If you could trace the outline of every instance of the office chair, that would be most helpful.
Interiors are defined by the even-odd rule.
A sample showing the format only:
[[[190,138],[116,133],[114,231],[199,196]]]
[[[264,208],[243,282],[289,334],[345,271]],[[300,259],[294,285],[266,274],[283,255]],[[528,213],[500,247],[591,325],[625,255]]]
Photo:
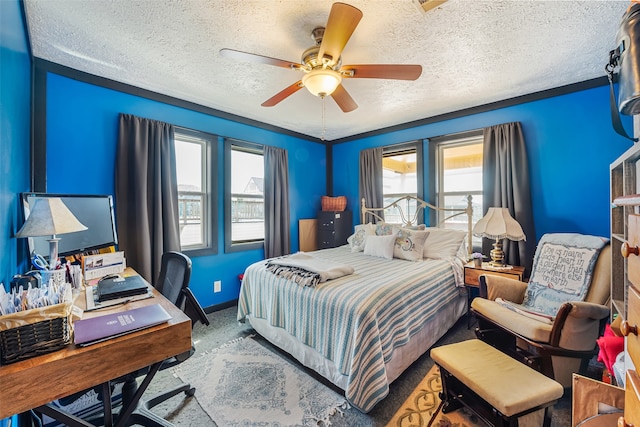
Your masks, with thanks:
[[[157,282],[153,285],[162,295],[181,309],[192,321],[192,328],[199,321],[208,326],[209,322],[204,311],[191,291],[188,287],[191,273],[191,260],[185,255],[179,252],[170,251],[163,254],[161,262],[161,270]],[[186,396],[193,396],[196,390],[189,384],[183,384],[173,389],[163,392],[149,399],[141,399],[136,409],[128,419],[126,425],[138,425],[158,427],[172,427],[173,425],[164,419],[153,413],[150,409],[178,394],[184,392]],[[169,368],[185,361],[196,351],[192,345],[191,350],[163,361],[160,370]],[[135,378],[140,372],[128,376],[122,391],[124,401],[134,394],[137,387]]]

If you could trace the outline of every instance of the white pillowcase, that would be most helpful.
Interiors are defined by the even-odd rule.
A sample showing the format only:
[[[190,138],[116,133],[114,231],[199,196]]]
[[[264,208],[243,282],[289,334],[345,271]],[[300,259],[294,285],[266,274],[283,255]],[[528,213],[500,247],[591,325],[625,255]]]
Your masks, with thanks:
[[[456,256],[467,235],[467,232],[459,230],[448,229],[433,227],[428,227],[429,234],[424,244],[423,258],[444,259]]]
[[[354,226],[354,233],[346,239],[351,249],[351,252],[362,252],[364,248],[366,237],[371,235],[375,235],[375,225],[371,223],[366,224],[362,224]]]
[[[389,259],[393,258],[395,243],[396,239],[396,235],[392,234],[390,235],[378,236],[374,235],[366,237],[365,241],[364,250],[364,254]]]
[[[394,258],[405,259],[411,261],[418,261],[423,259],[424,244],[429,235],[429,231],[421,231],[402,228],[397,234],[395,242],[393,256]]]

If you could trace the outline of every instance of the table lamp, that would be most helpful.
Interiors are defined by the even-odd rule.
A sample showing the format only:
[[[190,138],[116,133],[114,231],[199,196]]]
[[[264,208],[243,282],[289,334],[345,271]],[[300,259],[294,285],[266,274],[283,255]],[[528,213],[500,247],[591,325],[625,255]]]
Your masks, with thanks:
[[[496,267],[504,267],[504,254],[501,240],[505,238],[514,241],[526,240],[526,237],[520,225],[510,214],[507,208],[495,207],[490,207],[485,216],[477,222],[473,229],[473,235],[480,237],[484,237],[494,239],[493,249],[490,253],[491,257],[490,265]]]
[[[45,197],[36,200],[34,206],[20,230],[16,233],[15,237],[22,238],[52,235],[48,240],[49,244],[49,269],[54,270],[56,267],[58,256],[58,241],[60,240],[56,235],[86,230],[87,228],[77,219],[60,198],[52,198]]]

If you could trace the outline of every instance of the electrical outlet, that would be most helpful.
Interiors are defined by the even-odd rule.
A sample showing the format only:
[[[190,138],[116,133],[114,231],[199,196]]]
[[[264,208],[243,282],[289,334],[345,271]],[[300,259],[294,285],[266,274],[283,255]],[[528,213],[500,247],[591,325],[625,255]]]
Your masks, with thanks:
[[[214,293],[221,292],[221,281],[219,280],[215,281],[214,282]]]

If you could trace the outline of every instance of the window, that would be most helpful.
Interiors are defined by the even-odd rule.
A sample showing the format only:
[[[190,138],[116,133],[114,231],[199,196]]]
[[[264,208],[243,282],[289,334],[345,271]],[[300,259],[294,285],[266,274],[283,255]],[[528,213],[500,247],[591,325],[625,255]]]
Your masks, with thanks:
[[[215,188],[213,181],[214,177],[211,171],[215,162],[214,136],[204,133],[180,128],[176,128],[175,135],[176,169],[178,188],[178,203],[180,226],[180,238],[181,250],[187,252],[191,255],[217,253],[217,218],[214,206],[216,198],[212,193]]]
[[[415,142],[407,144],[386,147],[383,152],[383,197],[385,206],[406,195],[418,197],[422,197],[421,191],[418,191],[419,187],[419,182],[418,178],[421,168],[418,163],[422,156],[418,154],[418,144]],[[391,223],[399,223],[403,222],[399,215],[400,211],[394,208],[389,208],[384,213],[385,221]],[[408,219],[413,218],[417,204],[413,201],[407,201],[406,205],[401,207],[401,210],[408,215]]]
[[[263,244],[265,231],[264,220],[264,171],[263,148],[258,145],[235,140],[227,140],[225,144],[225,163],[226,173],[225,190],[225,250],[231,252],[240,250],[261,248]]]
[[[483,215],[482,209],[483,203],[482,173],[483,155],[483,137],[481,133],[477,133],[461,138],[443,138],[437,142],[437,175],[436,179],[437,185],[438,205],[450,208],[467,208],[467,195],[473,195],[473,223],[477,222]],[[467,231],[467,226],[466,216],[457,216],[445,222],[445,227]],[[481,246],[481,239],[473,237],[473,245],[477,248]],[[441,212],[437,222],[443,221],[447,215],[446,212]]]

